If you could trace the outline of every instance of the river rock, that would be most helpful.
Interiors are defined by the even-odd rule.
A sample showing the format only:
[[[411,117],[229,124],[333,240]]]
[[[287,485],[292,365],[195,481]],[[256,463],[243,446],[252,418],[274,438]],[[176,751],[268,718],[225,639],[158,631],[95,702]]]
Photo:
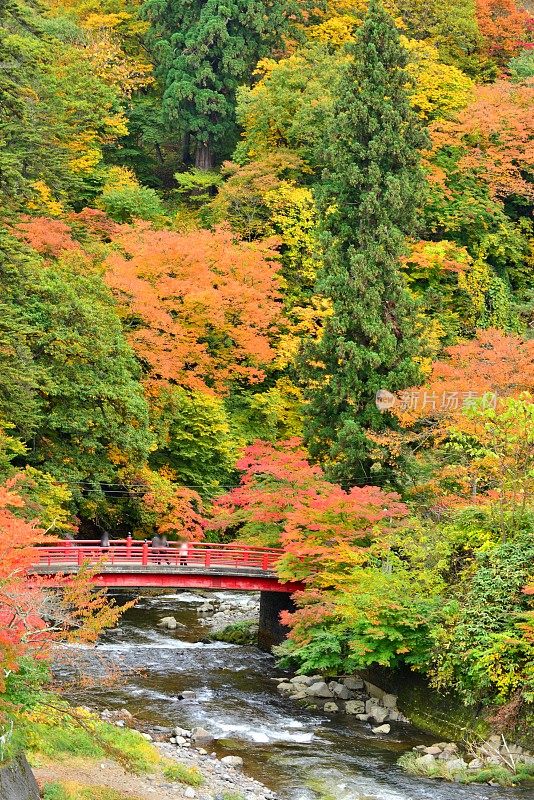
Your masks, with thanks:
[[[367,714],[368,712],[370,716],[379,726],[384,722],[388,715],[388,709],[384,708],[380,706],[374,705],[368,709],[366,708]]]
[[[173,738],[175,738],[175,742],[177,746],[183,746],[188,744],[188,742],[186,738],[181,736],[177,736]]]
[[[370,697],[376,700],[382,701],[382,699],[386,693],[384,690],[368,681],[364,681],[364,685],[366,690]]]
[[[365,710],[365,705],[363,701],[357,700],[350,700],[345,703],[345,710],[347,714],[362,714]]]
[[[471,770],[479,770],[483,768],[484,764],[482,760],[478,758],[474,758],[468,765],[468,769]]]
[[[205,603],[203,604],[197,608],[197,612],[200,613],[210,613],[215,611],[215,607],[210,603]]]
[[[326,702],[324,706],[324,711],[327,712],[337,712],[339,709],[338,705],[334,702]]]
[[[221,763],[235,768],[243,766],[243,761],[242,757],[229,755],[221,758]]]
[[[184,797],[189,798],[195,798],[196,794],[195,790],[191,787],[187,787],[184,792]]]
[[[158,624],[159,627],[163,627],[170,630],[174,630],[178,627],[178,623],[174,616],[168,616],[163,618],[162,618]]]
[[[305,699],[308,695],[304,687],[302,690],[297,692],[294,694],[289,695],[289,699],[293,701],[301,700]]]
[[[383,706],[391,710],[395,710],[397,705],[397,697],[394,695],[385,693],[381,700]]]
[[[372,728],[372,733],[375,734],[389,734],[391,730],[391,726],[388,724],[385,724]]]
[[[201,744],[209,743],[214,740],[214,736],[208,731],[204,728],[200,726],[194,728],[191,732],[191,740],[196,744],[200,743]]]
[[[468,766],[463,758],[458,758],[447,761],[447,767],[450,772],[457,772],[464,769]]]
[[[290,680],[290,682],[302,684],[306,686],[311,686],[319,680],[321,680],[321,677],[315,676],[298,675]]]
[[[335,681],[331,681],[329,685],[329,689],[333,692],[334,696],[342,700],[347,700],[351,698],[351,693],[347,687],[343,684]]]
[[[306,688],[306,693],[308,696],[315,697],[332,698],[333,695],[325,681],[319,681]]]
[[[441,754],[442,750],[442,748],[438,745],[431,745],[433,746],[426,747],[424,750],[425,753],[430,754],[434,756]]]
[[[343,679],[343,683],[349,691],[359,691],[364,688],[364,684],[362,679],[357,676],[349,676],[344,678]]]
[[[364,713],[358,713],[357,715],[356,713],[356,718],[361,721],[366,722],[369,720],[369,715]]]
[[[294,685],[288,682],[283,682],[278,684],[277,689],[280,693],[285,694],[291,694],[295,689]]]
[[[174,728],[174,734],[176,737],[181,736],[179,737],[190,738],[191,736],[191,731],[178,726]]]

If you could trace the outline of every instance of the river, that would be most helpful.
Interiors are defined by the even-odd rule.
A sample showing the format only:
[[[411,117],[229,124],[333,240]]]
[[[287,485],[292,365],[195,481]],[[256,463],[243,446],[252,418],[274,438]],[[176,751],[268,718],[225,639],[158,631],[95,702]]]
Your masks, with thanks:
[[[167,731],[177,725],[187,728],[202,725],[218,739],[213,749],[220,755],[237,754],[243,758],[245,771],[278,793],[283,800],[314,800],[322,794],[332,795],[337,800],[508,800],[532,797],[531,790],[478,786],[465,786],[408,777],[395,764],[398,755],[416,745],[436,741],[407,727],[393,725],[389,737],[376,738],[365,724],[346,716],[328,716],[304,710],[285,701],[278,695],[273,677],[281,675],[272,658],[253,647],[241,647],[219,643],[206,643],[206,629],[201,623],[195,608],[206,599],[187,592],[154,596],[142,596],[134,608],[127,611],[116,629],[105,633],[96,648],[83,652],[84,669],[98,676],[104,666],[126,670],[124,679],[114,685],[69,692],[73,700],[99,708],[126,708],[156,732]],[[157,629],[157,623],[162,616],[171,615],[187,627],[172,631]],[[180,699],[181,691],[194,690],[197,698]]]

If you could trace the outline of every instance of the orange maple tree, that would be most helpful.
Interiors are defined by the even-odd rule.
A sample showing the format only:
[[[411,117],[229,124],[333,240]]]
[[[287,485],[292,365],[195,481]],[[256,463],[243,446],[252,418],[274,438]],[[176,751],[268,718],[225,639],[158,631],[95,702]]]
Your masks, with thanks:
[[[80,245],[73,239],[70,226],[62,220],[39,216],[33,217],[23,216],[13,230],[14,235],[25,242],[42,255],[56,257],[60,255],[63,251],[79,249]]]
[[[462,409],[476,398],[480,398],[487,393],[501,397],[517,397],[523,392],[534,391],[534,340],[526,340],[518,335],[505,333],[497,329],[478,330],[476,338],[445,348],[444,358],[433,362],[429,378],[425,385],[408,390],[399,397],[399,401],[391,409],[406,428],[418,420],[432,417],[445,419],[449,425],[451,418],[458,419],[462,416]]]
[[[431,132],[434,152],[449,147],[460,148],[459,170],[471,171],[488,183],[491,193],[498,198],[516,195],[529,199],[534,198],[534,187],[527,177],[527,173],[534,168],[534,140],[532,136],[532,111],[534,100],[534,86],[529,82],[513,83],[504,80],[499,80],[492,84],[477,85],[475,100],[453,120],[437,120],[431,127]]]
[[[518,8],[513,0],[476,0],[476,16],[479,29],[485,40],[488,53],[497,58],[500,63],[504,63],[517,54],[522,47],[531,40],[534,19],[529,11]]]
[[[113,238],[114,249],[105,260],[106,279],[121,307],[130,342],[145,369],[149,390],[168,382],[178,383],[183,387],[224,393],[230,381],[237,380],[254,383],[264,379],[263,367],[273,360],[275,354],[270,340],[279,317],[276,253],[272,242],[248,243],[241,241],[226,228],[220,227],[213,231],[197,230],[185,233],[154,229],[146,222],[131,226],[120,226]]]

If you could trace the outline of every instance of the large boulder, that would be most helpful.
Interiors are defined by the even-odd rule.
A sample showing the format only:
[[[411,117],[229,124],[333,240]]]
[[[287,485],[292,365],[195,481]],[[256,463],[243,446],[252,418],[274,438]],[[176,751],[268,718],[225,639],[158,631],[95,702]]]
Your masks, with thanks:
[[[4,766],[0,766],[0,796],[1,800],[39,800],[39,791],[37,783],[26,758],[23,754],[21,754]]]
[[[199,726],[194,728],[191,732],[191,739],[193,743],[198,744],[205,744],[209,743],[213,741],[214,737],[211,733],[204,728]]]
[[[388,716],[388,709],[376,705],[371,707],[368,709],[366,708],[367,714],[368,712],[370,716],[379,726],[385,721]]]
[[[347,687],[342,683],[332,681],[329,685],[329,689],[333,692],[334,696],[342,700],[347,700],[351,698],[351,693]]]
[[[362,715],[365,710],[365,705],[363,701],[357,700],[350,700],[345,703],[345,710],[347,714]],[[366,714],[366,720],[368,717]]]
[[[348,676],[343,679],[343,683],[349,691],[361,691],[364,687],[364,683],[362,679],[357,676]]]
[[[242,757],[229,755],[221,758],[221,763],[236,768],[243,766],[243,761]]]
[[[306,689],[306,694],[311,697],[332,698],[333,695],[325,681],[318,681]]]
[[[391,728],[389,724],[385,724],[375,727],[372,728],[372,733],[377,735],[382,734],[389,734],[391,730]]]
[[[163,618],[162,618],[158,624],[159,627],[162,627],[170,630],[174,630],[178,627],[178,623],[174,616],[168,616]]]

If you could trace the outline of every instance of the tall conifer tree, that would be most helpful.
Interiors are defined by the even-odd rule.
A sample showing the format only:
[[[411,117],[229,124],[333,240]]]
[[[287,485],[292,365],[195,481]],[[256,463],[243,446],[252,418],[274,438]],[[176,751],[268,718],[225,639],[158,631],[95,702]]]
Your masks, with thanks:
[[[163,83],[163,111],[171,127],[184,138],[185,151],[192,150],[197,168],[212,168],[216,156],[231,152],[237,136],[235,109],[237,88],[248,81],[258,60],[283,45],[283,38],[300,15],[302,4],[295,0],[228,0],[222,3],[217,0],[145,0],[144,12],[151,25],[148,38],[158,60],[157,71]]]
[[[374,402],[377,389],[399,390],[416,382],[419,374],[413,359],[417,346],[414,330],[413,309],[399,269],[399,260],[405,246],[405,238],[412,230],[425,185],[418,151],[427,144],[426,136],[410,106],[405,87],[410,82],[405,70],[407,56],[393,21],[378,0],[372,1],[355,43],[349,46],[351,58],[340,80],[326,152],[327,167],[318,197],[322,220],[321,227],[324,266],[319,277],[319,292],[332,301],[332,315],[327,319],[321,340],[304,351],[303,366],[308,398],[306,434],[310,452],[326,464],[331,476],[346,485],[366,478],[369,468],[367,428],[381,428],[385,422]]]

